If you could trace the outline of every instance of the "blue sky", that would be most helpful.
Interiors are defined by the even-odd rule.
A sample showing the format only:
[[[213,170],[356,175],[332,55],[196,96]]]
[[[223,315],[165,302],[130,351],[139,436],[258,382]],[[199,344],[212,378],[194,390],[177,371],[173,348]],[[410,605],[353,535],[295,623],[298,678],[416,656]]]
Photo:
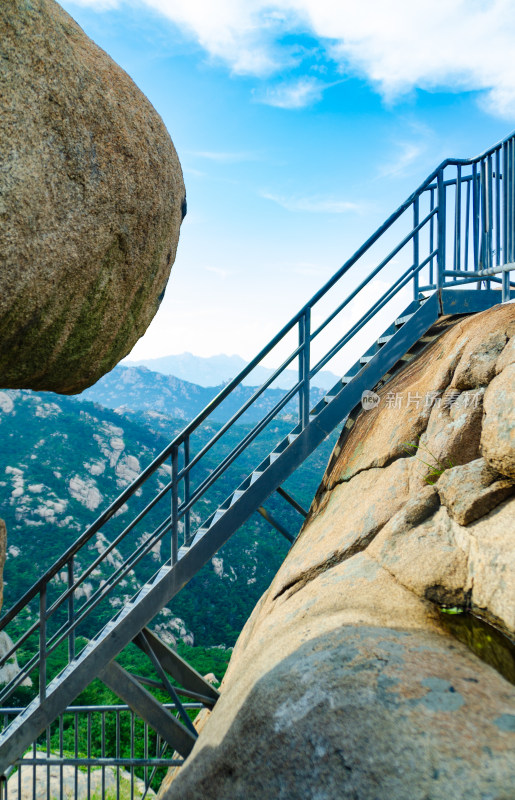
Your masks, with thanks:
[[[188,197],[188,215],[182,227],[177,257],[160,312],[132,352],[132,358],[146,358],[187,351],[206,356],[224,352],[251,358],[445,156],[475,156],[515,128],[515,2],[509,0],[291,0],[64,0],[63,7],[129,74],[150,99],[167,126],[182,162]]]

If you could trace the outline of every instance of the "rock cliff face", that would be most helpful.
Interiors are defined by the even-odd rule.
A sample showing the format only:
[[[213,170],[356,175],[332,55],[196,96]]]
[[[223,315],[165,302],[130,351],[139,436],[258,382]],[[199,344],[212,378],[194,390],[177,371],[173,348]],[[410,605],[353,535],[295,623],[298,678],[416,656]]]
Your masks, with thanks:
[[[506,305],[454,323],[381,390],[379,406],[360,415],[351,430],[343,432],[302,532],[266,594],[261,598],[237,643],[219,700],[185,766],[163,796],[170,800],[261,798],[383,800],[510,800],[515,784],[515,687],[448,633],[437,605],[468,606],[513,634],[515,630],[515,305]]]
[[[174,260],[181,221],[185,211],[185,192],[180,165],[173,144],[159,115],[123,70],[108,57],[53,0],[7,0],[0,5],[0,387],[43,389],[75,394],[96,381],[129,352],[155,315]]]

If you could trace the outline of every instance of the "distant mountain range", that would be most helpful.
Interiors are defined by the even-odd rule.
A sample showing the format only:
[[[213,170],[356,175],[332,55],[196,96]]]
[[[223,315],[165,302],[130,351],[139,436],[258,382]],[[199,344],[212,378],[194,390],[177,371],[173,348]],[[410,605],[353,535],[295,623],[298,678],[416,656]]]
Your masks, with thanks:
[[[219,386],[233,379],[248,363],[241,357],[237,355],[230,356],[222,354],[209,357],[202,357],[186,352],[181,354],[164,356],[159,358],[136,360],[124,360],[123,365],[127,367],[143,366],[152,371],[171,376],[205,387]],[[248,386],[259,386],[272,374],[274,370],[259,366],[242,382]],[[326,390],[332,388],[340,376],[328,371],[322,371],[313,378],[313,385]],[[283,372],[273,388],[290,389],[298,380],[298,372],[294,369],[288,369]]]
[[[176,420],[191,421],[218,393],[223,386],[204,387],[172,376],[154,372],[143,366],[133,367],[118,365],[111,372],[104,376],[93,386],[83,392],[77,399],[95,402],[107,408],[125,410],[158,412]],[[265,390],[239,421],[248,424],[254,423],[264,417],[285,394],[285,390],[276,388]],[[250,386],[239,386],[212,414],[210,418],[213,422],[222,423],[227,421],[256,390]],[[279,417],[293,420],[297,414],[298,401],[295,397],[280,413]],[[325,393],[324,389],[313,387],[311,391],[311,405],[317,403]]]

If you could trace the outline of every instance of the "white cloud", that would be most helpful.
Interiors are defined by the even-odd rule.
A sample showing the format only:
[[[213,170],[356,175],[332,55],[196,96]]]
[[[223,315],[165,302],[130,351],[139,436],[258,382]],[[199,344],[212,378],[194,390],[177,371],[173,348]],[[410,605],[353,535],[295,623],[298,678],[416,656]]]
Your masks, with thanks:
[[[202,151],[185,151],[189,154],[199,158],[221,163],[235,163],[260,160],[258,154],[253,152],[238,152]]]
[[[384,164],[380,169],[380,177],[390,177],[402,174],[415,162],[422,152],[422,147],[416,142],[398,142],[398,152],[394,159]]]
[[[320,100],[324,90],[329,85],[311,77],[303,77],[294,81],[269,87],[263,93],[255,93],[255,99],[259,102],[280,108],[291,109],[303,108]]]
[[[209,266],[205,266],[204,269],[208,272],[214,274],[224,280],[232,274],[231,271],[219,267]]]
[[[331,213],[338,214],[352,212],[360,212],[362,209],[360,205],[354,202],[317,196],[307,197],[286,197],[266,192],[262,192],[261,197],[272,201],[289,211],[298,212],[323,213]]]
[[[365,4],[351,0],[241,0],[138,0],[154,10],[160,12],[190,35],[212,56],[225,62],[233,73],[265,77],[294,66],[301,67],[306,54],[301,48],[284,43],[284,34],[306,33],[318,39],[327,64],[344,72],[359,74],[367,78],[388,101],[416,88],[432,90],[469,90],[483,92],[481,102],[489,112],[515,118],[515,60],[512,55],[515,36],[515,3],[510,0],[368,0]],[[297,82],[297,100],[284,89],[283,107],[296,108],[309,94],[309,82],[314,93],[313,79],[308,76]],[[116,5],[116,0],[80,0],[81,4],[98,8]],[[281,105],[281,93],[270,89],[270,99]],[[132,0],[119,0],[119,5]]]

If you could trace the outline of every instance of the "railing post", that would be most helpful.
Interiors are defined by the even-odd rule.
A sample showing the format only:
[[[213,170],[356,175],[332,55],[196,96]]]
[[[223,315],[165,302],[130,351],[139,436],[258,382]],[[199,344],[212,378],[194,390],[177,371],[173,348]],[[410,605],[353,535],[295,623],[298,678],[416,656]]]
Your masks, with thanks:
[[[189,436],[186,436],[184,443],[184,501],[186,505],[190,499],[190,473],[188,467],[190,460],[190,441]],[[188,508],[184,516],[184,543],[188,542],[190,537],[190,513],[191,509]]]
[[[46,696],[46,625],[47,595],[47,586],[45,583],[40,590],[39,617],[39,655],[40,659],[39,668],[39,693],[40,701],[44,700]]]
[[[171,532],[171,560],[173,565],[177,562],[178,556],[178,483],[177,479],[178,471],[178,446],[176,445],[172,448],[171,461],[171,466],[172,470],[171,474],[172,484],[171,511],[171,519],[172,523]]]
[[[68,658],[69,662],[73,661],[75,657],[75,628],[72,628],[69,634],[68,641]],[[68,624],[72,627],[75,618],[74,609],[74,592],[72,591],[68,598]],[[74,581],[74,558],[72,555],[67,564],[67,571],[68,589],[72,588]]]
[[[303,430],[308,425],[309,421],[310,393],[310,383],[309,379],[310,365],[310,340],[311,336],[310,323],[310,317],[311,309],[309,306],[299,319],[299,346],[303,347],[299,355],[299,381],[301,384],[299,395],[299,422]]]
[[[436,288],[441,289],[444,283],[446,236],[446,188],[444,184],[444,178],[443,169],[439,169],[437,177],[437,224],[438,228],[437,233],[437,265]]]
[[[419,262],[419,232],[418,230],[414,233],[413,240],[413,267],[415,271],[413,279],[413,296],[415,301],[417,301],[419,297],[419,274],[418,270]],[[419,196],[417,195],[413,202],[413,228],[415,229],[419,224]]]

